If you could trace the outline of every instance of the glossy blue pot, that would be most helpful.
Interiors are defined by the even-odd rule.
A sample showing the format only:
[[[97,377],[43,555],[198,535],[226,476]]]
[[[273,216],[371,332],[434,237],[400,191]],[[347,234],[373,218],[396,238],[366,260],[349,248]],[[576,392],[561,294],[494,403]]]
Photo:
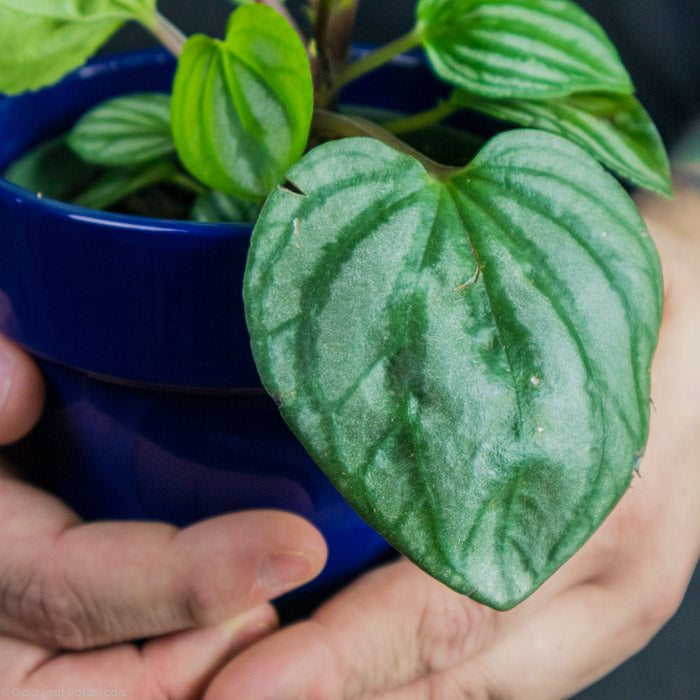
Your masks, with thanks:
[[[390,546],[354,513],[295,439],[260,386],[249,348],[241,297],[241,285],[251,227],[247,225],[212,225],[102,213],[41,198],[0,178],[0,330],[36,355],[50,387],[45,415],[29,441],[36,463],[46,465],[39,480],[65,499],[85,518],[160,519],[182,525],[216,514],[244,508],[280,508],[304,515],[322,531],[329,545],[329,561],[321,577],[292,596],[292,600],[312,600],[389,554]],[[31,146],[66,130],[86,109],[104,98],[130,91],[169,90],[174,68],[173,58],[161,51],[144,51],[96,60],[55,86],[38,92],[0,100],[0,170]],[[418,59],[404,57],[346,91],[344,100],[392,109],[429,107],[441,89]]]

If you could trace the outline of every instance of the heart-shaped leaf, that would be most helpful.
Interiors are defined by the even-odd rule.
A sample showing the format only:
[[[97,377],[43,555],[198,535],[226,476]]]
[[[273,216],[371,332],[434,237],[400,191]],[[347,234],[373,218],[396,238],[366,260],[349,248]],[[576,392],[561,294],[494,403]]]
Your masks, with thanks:
[[[418,25],[429,60],[440,77],[473,94],[482,96],[538,99],[563,96],[580,91],[606,91],[625,94],[632,93],[632,85],[615,49],[598,23],[574,3],[565,0],[420,0],[417,7]]]
[[[454,104],[481,111],[499,119],[560,134],[576,143],[615,173],[633,184],[667,196],[671,194],[670,167],[664,145],[654,124],[645,110],[634,96],[595,93],[574,95],[547,101],[492,99],[469,95],[462,90],[454,90],[451,100]]]
[[[314,148],[287,175],[297,191],[280,188],[269,197],[255,227],[243,290],[255,361],[266,389],[278,399],[283,415],[321,467],[362,517],[420,566],[450,586],[496,608],[509,608],[527,596],[583,544],[626,490],[646,442],[649,410],[649,369],[660,323],[662,290],[658,256],[635,207],[618,183],[581,149],[561,137],[535,130],[516,130],[494,138],[465,170],[441,182],[414,159],[371,139],[349,139]]]
[[[313,89],[310,68],[305,49],[293,28],[272,8],[258,4],[242,6],[232,13],[224,43],[199,34],[188,40],[180,58],[173,88],[172,111],[173,134],[180,159],[192,174],[212,188],[241,197],[260,200],[277,184],[282,181],[287,168],[302,155],[307,142],[313,107]]]
[[[99,104],[84,115],[75,125],[68,136],[68,143],[72,150],[86,161],[100,165],[130,165],[145,162],[170,153],[175,150],[170,127],[170,96],[162,93],[134,93],[113,98]]]

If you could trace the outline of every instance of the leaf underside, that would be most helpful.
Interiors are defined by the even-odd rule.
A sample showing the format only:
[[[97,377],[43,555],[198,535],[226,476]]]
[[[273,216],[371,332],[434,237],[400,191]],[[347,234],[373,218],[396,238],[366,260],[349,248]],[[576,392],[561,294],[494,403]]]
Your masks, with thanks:
[[[577,550],[603,520],[627,488],[647,439],[649,402],[649,369],[660,323],[661,280],[657,253],[633,204],[613,178],[579,148],[555,135],[519,129],[494,138],[465,170],[446,182],[435,181],[416,160],[370,139],[349,139],[315,148],[287,175],[302,194],[281,187],[267,200],[254,231],[244,286],[247,319],[256,363],[267,390],[278,398],[284,418],[358,513],[418,565],[453,588],[495,608],[508,609],[527,596]]]
[[[471,96],[456,89],[450,99],[454,104],[478,110],[502,120],[516,123],[522,126],[547,130],[565,137],[580,146],[616,174],[633,184],[667,196],[671,195],[670,167],[665,148],[656,127],[644,108],[634,96],[596,93],[579,94],[549,101],[488,99]]]

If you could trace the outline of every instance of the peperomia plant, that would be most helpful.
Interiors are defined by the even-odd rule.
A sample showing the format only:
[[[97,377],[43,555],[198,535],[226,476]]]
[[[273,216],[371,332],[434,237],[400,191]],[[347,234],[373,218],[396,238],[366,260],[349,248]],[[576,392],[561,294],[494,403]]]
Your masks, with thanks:
[[[415,28],[404,37],[347,63],[348,43],[358,0],[312,0],[306,8],[312,31],[308,40],[279,1],[236,2],[223,41],[199,34],[186,40],[155,8],[155,0],[0,0],[0,90],[13,93],[51,83],[79,64],[125,20],[139,20],[179,57],[171,96],[150,93],[114,98],[85,114],[65,140],[76,155],[103,171],[72,201],[102,207],[143,186],[163,181],[196,192],[195,217],[233,219],[256,216],[243,292],[253,353],[263,383],[308,451],[356,510],[409,558],[444,583],[493,607],[507,609],[526,597],[583,545],[625,492],[642,457],[648,433],[651,361],[661,320],[662,282],[656,250],[631,199],[604,167],[632,184],[670,195],[669,163],[655,127],[638,101],[616,51],[598,24],[570,0],[418,0]],[[437,76],[453,87],[449,96],[427,112],[389,117],[380,124],[337,110],[341,88],[404,51],[421,46]],[[499,132],[472,159],[457,166],[439,164],[402,142],[397,135],[426,128],[465,108],[526,128]],[[35,160],[66,146],[63,139],[42,146],[8,171],[21,180]]]

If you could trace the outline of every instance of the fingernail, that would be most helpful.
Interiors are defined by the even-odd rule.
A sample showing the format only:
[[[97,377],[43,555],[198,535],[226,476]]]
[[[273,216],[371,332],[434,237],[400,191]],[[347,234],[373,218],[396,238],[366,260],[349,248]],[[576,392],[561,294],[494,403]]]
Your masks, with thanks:
[[[313,568],[311,559],[304,552],[284,552],[268,556],[263,562],[258,574],[258,583],[273,595],[281,594],[306,582],[312,577]]]
[[[237,649],[243,648],[272,632],[276,627],[274,620],[268,619],[261,619],[261,613],[258,611],[253,611],[239,616],[230,620],[222,625],[222,627],[229,638],[233,647]]]

